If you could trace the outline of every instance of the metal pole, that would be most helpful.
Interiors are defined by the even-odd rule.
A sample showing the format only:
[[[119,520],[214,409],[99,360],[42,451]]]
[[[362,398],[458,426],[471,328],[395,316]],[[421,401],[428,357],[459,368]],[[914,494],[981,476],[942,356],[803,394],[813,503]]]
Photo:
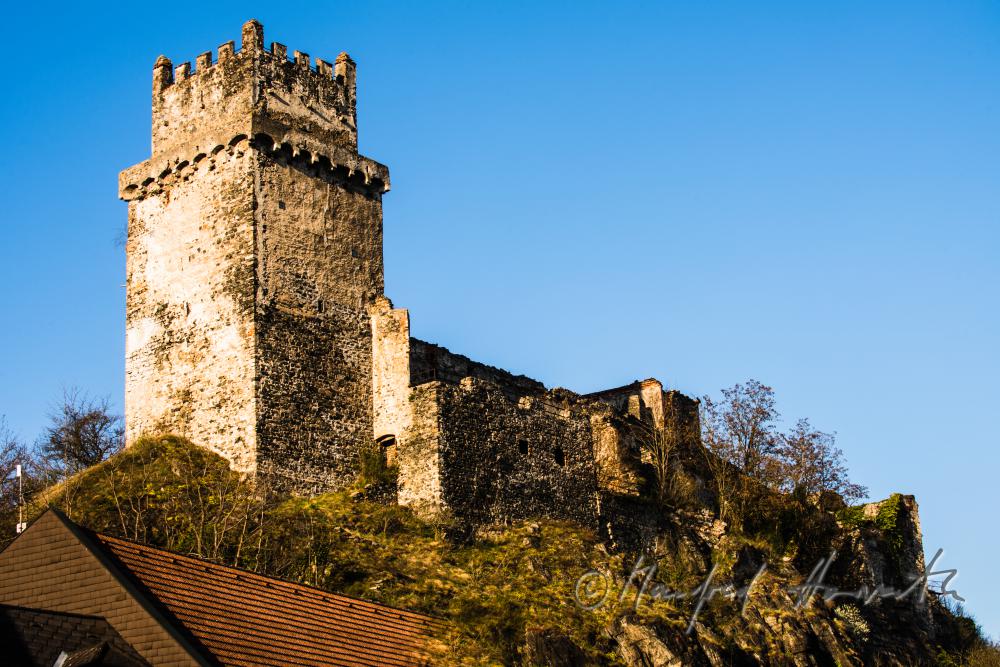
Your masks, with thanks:
[[[18,522],[16,531],[19,535],[25,529],[23,513],[24,511],[23,482],[22,466],[19,462],[16,466],[16,474],[18,482]]]

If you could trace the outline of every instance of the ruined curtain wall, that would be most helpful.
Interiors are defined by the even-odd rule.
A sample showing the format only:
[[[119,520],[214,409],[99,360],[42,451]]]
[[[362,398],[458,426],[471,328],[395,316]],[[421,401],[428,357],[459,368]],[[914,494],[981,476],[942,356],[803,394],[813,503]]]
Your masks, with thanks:
[[[472,377],[491,382],[502,388],[508,393],[514,395],[541,394],[546,390],[542,383],[522,375],[515,375],[507,371],[475,361],[465,356],[454,353],[441,346],[414,338],[410,338],[410,349],[411,384],[416,385],[435,380],[456,384],[465,377]]]
[[[440,484],[443,503],[456,515],[472,523],[485,524],[535,517],[574,519],[584,525],[593,525],[595,520],[596,476],[589,416],[526,396],[516,403],[492,383],[469,378],[458,386],[438,384],[436,390],[436,419],[438,426],[437,456],[440,462]]]

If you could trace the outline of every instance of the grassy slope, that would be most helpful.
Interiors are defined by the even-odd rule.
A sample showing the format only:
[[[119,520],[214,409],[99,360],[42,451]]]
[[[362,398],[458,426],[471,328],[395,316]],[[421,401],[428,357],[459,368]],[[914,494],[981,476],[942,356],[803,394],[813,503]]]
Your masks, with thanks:
[[[572,524],[547,521],[527,522],[494,531],[472,542],[456,543],[443,537],[443,527],[426,523],[404,508],[365,500],[365,489],[384,481],[386,471],[360,460],[361,480],[353,489],[308,498],[262,494],[230,470],[225,460],[178,437],[146,438],[106,462],[36,496],[33,509],[36,514],[48,504],[60,507],[74,520],[94,530],[335,591],[429,613],[449,621],[450,634],[438,644],[450,664],[513,664],[524,655],[525,640],[534,634],[567,640],[592,663],[619,664],[614,649],[615,621],[634,598],[618,604],[613,596],[601,611],[585,611],[573,602],[577,577],[592,568],[621,575],[631,567],[623,556],[608,554],[593,534]],[[706,607],[701,617],[718,635],[706,628],[699,640],[776,656],[786,651],[761,619],[786,617],[788,602],[780,592],[789,579],[775,571],[762,581],[761,595],[751,601],[749,617],[761,621],[751,626],[732,604],[717,599]],[[799,542],[788,542],[779,535],[726,535],[716,546],[711,558],[730,574],[738,552],[751,546],[779,563],[792,543],[796,552],[808,548],[803,535],[824,533],[818,524],[807,528],[796,520]],[[704,564],[691,567],[681,547],[693,537],[681,527],[660,563],[659,581],[678,589],[696,586],[704,575]],[[688,603],[645,605],[632,622],[656,626],[661,637],[672,635],[678,650],[685,650],[683,633],[690,611]],[[851,621],[824,614],[847,655],[851,654]],[[840,525],[864,522],[847,510]],[[872,523],[892,523],[888,512]],[[779,553],[768,542],[782,543]]]
[[[441,528],[422,521],[404,508],[367,501],[356,489],[310,497],[263,497],[229,469],[226,460],[176,437],[146,438],[115,457],[39,495],[32,508],[36,515],[48,504],[62,508],[75,521],[93,530],[331,590],[433,614],[451,621],[453,636],[443,638],[452,659],[473,664],[504,664],[518,651],[527,628],[544,627],[569,637],[597,657],[605,648],[596,639],[604,620],[601,615],[582,611],[573,603],[572,588],[578,575],[593,567],[609,568],[612,560],[589,532],[567,523],[541,522],[518,525],[473,543],[455,544],[444,538]]]

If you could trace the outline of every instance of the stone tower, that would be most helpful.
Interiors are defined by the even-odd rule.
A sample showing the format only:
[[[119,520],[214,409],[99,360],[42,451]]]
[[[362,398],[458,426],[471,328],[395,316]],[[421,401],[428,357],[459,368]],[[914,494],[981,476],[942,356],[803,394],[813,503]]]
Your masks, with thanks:
[[[382,196],[390,186],[386,167],[357,153],[355,63],[344,53],[332,64],[295,51],[291,61],[283,44],[264,45],[262,25],[252,20],[242,28],[242,48],[237,52],[232,41],[197,58],[193,71],[187,62],[176,67],[161,55],[153,69],[152,158],[121,173],[118,191],[128,205],[126,348],[126,423],[128,443],[146,432],[175,432],[226,456],[237,470],[273,474],[297,487],[332,488],[353,476],[358,446],[372,439],[372,341],[367,306],[383,293]]]

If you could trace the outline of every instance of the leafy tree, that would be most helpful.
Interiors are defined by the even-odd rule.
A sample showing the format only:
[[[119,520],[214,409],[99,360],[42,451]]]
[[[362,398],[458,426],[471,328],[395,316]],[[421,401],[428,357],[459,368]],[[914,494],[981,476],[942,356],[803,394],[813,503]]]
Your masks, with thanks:
[[[775,426],[778,416],[775,406],[773,389],[755,380],[750,380],[745,384],[738,384],[722,391],[720,400],[705,395],[701,401],[701,433],[705,456],[712,474],[719,506],[720,518],[734,525],[741,524],[761,491],[762,484],[772,480],[775,472],[775,453],[778,440]]]
[[[860,500],[867,495],[867,488],[850,481],[842,451],[835,446],[835,435],[815,430],[807,419],[799,419],[790,431],[779,436],[778,454],[782,489],[789,492],[798,490],[810,494],[826,491],[836,492],[848,502]]]
[[[721,513],[725,520],[741,521],[767,490],[789,492],[797,490],[810,494],[825,491],[834,491],[849,501],[861,499],[868,493],[866,488],[850,481],[842,451],[835,446],[835,436],[814,429],[806,418],[799,421],[785,434],[777,429],[778,415],[773,389],[755,380],[721,390],[721,398],[703,397],[701,417],[702,441],[714,480]]]
[[[774,472],[773,461],[779,442],[775,426],[779,414],[776,409],[773,389],[755,380],[750,380],[745,384],[737,384],[721,391],[722,397],[719,401],[705,396],[702,401],[703,438],[710,451],[740,469],[745,475],[762,482],[768,481],[768,476]]]
[[[643,452],[643,461],[647,463],[652,473],[649,480],[652,492],[658,502],[667,507],[676,508],[690,503],[692,491],[690,479],[685,475],[684,462],[691,452],[700,449],[697,412],[686,410],[675,401],[671,400],[666,407],[664,423],[661,429],[650,421],[643,421],[633,424],[632,433]]]
[[[42,436],[40,446],[43,460],[54,476],[65,476],[99,463],[121,449],[123,445],[124,428],[121,416],[113,414],[107,399],[94,400],[74,389],[64,391],[61,404],[50,416],[50,421]]]

